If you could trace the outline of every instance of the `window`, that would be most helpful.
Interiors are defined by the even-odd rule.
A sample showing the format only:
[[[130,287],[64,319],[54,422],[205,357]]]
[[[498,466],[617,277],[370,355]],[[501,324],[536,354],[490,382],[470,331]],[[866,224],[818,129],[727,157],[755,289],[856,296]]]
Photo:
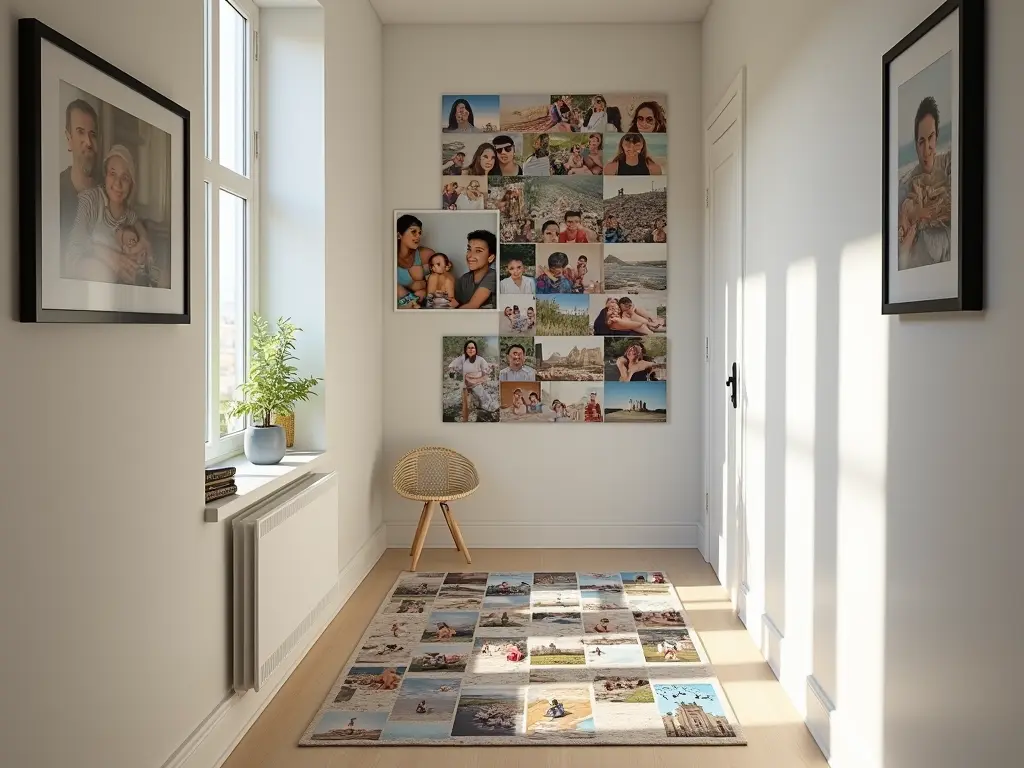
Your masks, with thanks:
[[[257,105],[258,9],[248,0],[206,0],[206,34],[205,57],[206,105],[204,184],[206,215],[207,339],[206,458],[208,462],[220,460],[240,452],[245,421],[229,418],[226,412],[231,401],[239,396],[238,386],[246,379],[250,317],[256,309],[257,227],[256,177],[258,154]]]

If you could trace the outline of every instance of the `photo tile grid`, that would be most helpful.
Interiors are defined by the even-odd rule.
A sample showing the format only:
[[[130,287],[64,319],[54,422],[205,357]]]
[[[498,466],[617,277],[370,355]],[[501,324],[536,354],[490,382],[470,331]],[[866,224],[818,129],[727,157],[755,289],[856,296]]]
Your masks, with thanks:
[[[667,423],[668,154],[667,101],[663,93],[631,93],[443,95],[441,120],[442,208],[498,210],[500,254],[497,266],[499,352],[489,379],[466,379],[457,393],[446,383],[443,409],[446,422]]]
[[[438,743],[572,743],[582,739],[632,744],[631,731],[644,743],[744,744],[744,736],[696,633],[692,630],[675,590],[662,571],[622,572],[401,573],[298,743],[305,746]],[[484,607],[478,612],[435,610],[431,605],[442,599],[482,597]],[[592,610],[584,604],[586,593],[625,597],[632,607]],[[366,662],[365,648],[377,649],[383,634],[402,647],[384,662]],[[398,609],[428,604],[423,613],[399,615]],[[646,626],[649,616],[662,617],[670,626]],[[488,612],[500,618],[489,628],[481,619]]]

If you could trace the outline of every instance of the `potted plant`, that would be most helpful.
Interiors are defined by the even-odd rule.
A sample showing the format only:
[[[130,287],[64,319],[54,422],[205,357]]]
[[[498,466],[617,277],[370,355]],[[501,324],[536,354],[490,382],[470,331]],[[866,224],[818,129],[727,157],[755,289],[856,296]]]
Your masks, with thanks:
[[[241,400],[232,403],[229,415],[233,418],[241,416],[248,417],[249,423],[244,436],[244,451],[247,459],[254,464],[267,465],[279,463],[286,453],[286,435],[283,427],[272,423],[274,415],[288,415],[296,402],[308,400],[311,390],[322,379],[315,377],[298,377],[296,368],[289,362],[296,359],[293,354],[295,334],[300,330],[288,319],[278,318],[276,334],[270,334],[267,321],[254,312],[252,324],[250,365],[247,380],[239,386],[243,395]]]

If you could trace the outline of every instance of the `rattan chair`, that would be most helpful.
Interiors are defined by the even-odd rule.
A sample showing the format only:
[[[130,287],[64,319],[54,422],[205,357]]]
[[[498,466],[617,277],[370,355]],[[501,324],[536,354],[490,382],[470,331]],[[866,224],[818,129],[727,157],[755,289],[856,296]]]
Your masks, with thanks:
[[[411,570],[415,571],[423,548],[435,504],[440,505],[457,550],[462,552],[468,565],[472,561],[458,525],[449,507],[449,502],[467,497],[479,487],[479,479],[475,466],[467,458],[452,450],[443,447],[425,446],[407,453],[398,461],[393,474],[393,487],[402,497],[423,502],[423,507],[410,553],[412,559]]]

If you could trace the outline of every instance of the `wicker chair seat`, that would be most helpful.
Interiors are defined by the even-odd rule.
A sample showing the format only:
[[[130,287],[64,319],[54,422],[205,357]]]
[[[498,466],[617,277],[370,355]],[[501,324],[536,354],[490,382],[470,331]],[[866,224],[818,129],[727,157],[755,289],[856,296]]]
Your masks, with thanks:
[[[479,487],[479,479],[475,466],[467,458],[452,450],[440,447],[426,446],[409,452],[398,461],[393,474],[393,488],[403,497],[424,502],[435,501],[453,501],[467,497]]]

